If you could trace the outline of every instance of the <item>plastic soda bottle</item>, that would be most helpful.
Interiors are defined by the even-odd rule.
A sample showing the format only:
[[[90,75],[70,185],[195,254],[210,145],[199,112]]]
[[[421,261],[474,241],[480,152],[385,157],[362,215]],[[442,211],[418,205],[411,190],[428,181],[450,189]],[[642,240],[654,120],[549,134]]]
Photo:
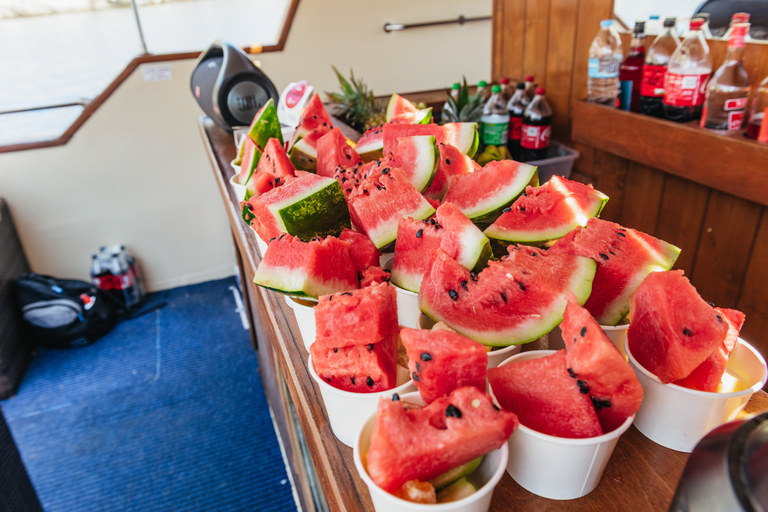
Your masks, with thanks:
[[[542,87],[538,87],[535,92],[534,99],[526,108],[524,112],[520,145],[521,160],[526,161],[546,159],[550,142],[553,112],[544,95],[546,90]]]
[[[535,95],[536,84],[534,75],[527,75],[525,78],[524,89],[525,87],[525,103],[526,105],[532,101]]]
[[[613,20],[603,20],[600,24],[601,28],[590,47],[589,53],[588,70],[587,101],[612,106],[616,106],[619,89],[619,68],[623,57],[620,38],[613,26]]]
[[[750,13],[739,12],[733,14],[728,29],[723,37],[727,41],[729,40],[734,27],[738,24],[743,23],[750,23]],[[745,37],[745,41],[751,40],[750,36],[748,31]]]
[[[508,133],[509,142],[508,143],[508,148],[513,159],[520,160],[520,142],[522,135],[522,128],[524,111],[529,103],[525,91],[525,84],[521,82],[517,84],[515,92],[507,105],[508,112],[510,117]]]
[[[669,61],[664,87],[665,91],[663,102],[665,118],[679,122],[685,122],[697,119],[701,116],[702,106],[704,102],[707,84],[712,70],[712,58],[701,28],[704,22],[701,18],[695,18],[691,23],[691,33],[672,55]]]
[[[641,113],[657,117],[663,117],[663,107],[664,85],[669,60],[674,52],[680,45],[680,40],[676,31],[675,18],[666,18],[661,32],[651,45],[645,58],[641,83],[639,104]]]
[[[636,112],[640,112],[640,87],[642,80],[644,60],[645,60],[645,35],[644,30],[645,22],[641,21],[637,21],[635,25],[629,54],[620,65],[619,76],[620,83],[619,104],[619,108]]]
[[[502,98],[500,85],[494,85],[492,88],[492,94],[484,108],[480,124],[481,124],[482,142],[484,146],[506,146],[508,139],[508,128],[510,119],[506,104]]]
[[[747,126],[746,136],[752,139],[756,139],[762,142],[768,142],[768,138],[765,140],[761,140],[761,133],[764,137],[768,137],[767,125],[763,122],[766,114],[768,114],[768,76],[758,86],[753,97],[752,106],[749,122]]]
[[[481,98],[482,98],[484,102],[489,98],[491,93],[486,81],[479,81],[477,87],[475,94],[479,94]]]
[[[749,32],[750,25],[746,22],[735,26],[731,32],[726,56],[722,65],[715,73],[707,86],[705,101],[702,113],[701,127],[715,130],[730,131],[739,130],[743,125],[750,89],[748,75],[743,63],[745,48],[745,37]]]

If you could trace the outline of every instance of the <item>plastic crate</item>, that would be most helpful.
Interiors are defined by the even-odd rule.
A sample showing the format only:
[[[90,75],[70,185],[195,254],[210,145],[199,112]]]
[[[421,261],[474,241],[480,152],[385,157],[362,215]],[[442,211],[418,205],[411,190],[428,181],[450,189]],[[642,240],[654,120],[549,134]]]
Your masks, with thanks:
[[[554,175],[558,175],[566,178],[570,177],[574,161],[580,156],[579,152],[555,141],[551,141],[550,144],[547,158],[543,159],[525,162],[530,165],[538,166],[539,180],[542,184],[549,180]]]

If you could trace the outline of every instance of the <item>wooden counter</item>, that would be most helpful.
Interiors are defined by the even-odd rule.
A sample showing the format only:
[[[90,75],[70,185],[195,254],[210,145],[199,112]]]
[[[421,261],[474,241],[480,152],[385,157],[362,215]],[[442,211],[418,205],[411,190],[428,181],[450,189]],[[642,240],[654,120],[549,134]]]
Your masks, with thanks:
[[[253,276],[260,259],[255,232],[240,219],[240,211],[228,180],[234,173],[229,162],[236,156],[232,137],[203,116],[200,120],[200,130],[229,220],[240,266],[244,298],[248,307],[254,344],[257,350],[262,381],[289,464],[303,510],[360,511],[373,510],[367,488],[356,472],[351,449],[336,440],[329,424],[319,391],[306,369],[308,354],[305,350],[294,317],[283,296],[252,284]],[[576,500],[556,501],[541,498],[521,488],[505,473],[493,496],[491,511],[528,510],[600,511],[613,510],[667,510],[688,456],[665,448],[650,441],[632,426],[620,439],[597,489],[587,496]],[[768,411],[768,395],[761,392],[754,396],[744,412]]]

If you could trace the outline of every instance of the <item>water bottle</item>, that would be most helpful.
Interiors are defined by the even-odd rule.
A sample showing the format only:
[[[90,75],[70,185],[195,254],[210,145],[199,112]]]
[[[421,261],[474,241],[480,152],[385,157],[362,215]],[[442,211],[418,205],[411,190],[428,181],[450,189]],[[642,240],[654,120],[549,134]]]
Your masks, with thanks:
[[[613,20],[602,20],[601,28],[591,45],[589,51],[588,72],[587,101],[615,107],[617,103],[619,88],[619,68],[623,57],[620,38],[613,26]]]

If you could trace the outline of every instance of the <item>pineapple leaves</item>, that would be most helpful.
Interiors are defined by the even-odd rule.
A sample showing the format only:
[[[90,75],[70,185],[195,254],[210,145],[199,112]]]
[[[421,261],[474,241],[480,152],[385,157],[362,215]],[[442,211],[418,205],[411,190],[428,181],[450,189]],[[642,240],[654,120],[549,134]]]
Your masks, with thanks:
[[[383,116],[382,112],[377,108],[373,92],[369,90],[367,86],[362,79],[356,79],[351,69],[349,80],[341,74],[336,67],[332,66],[340,85],[341,92],[326,92],[328,99],[339,106],[339,115],[343,121],[359,132],[364,132],[369,126],[372,121],[377,123]]]
[[[447,101],[447,105],[442,114],[442,122],[479,122],[484,107],[482,94],[476,93],[470,96],[469,91],[469,87],[464,76],[455,100],[452,96],[451,91],[447,90],[448,97]]]

